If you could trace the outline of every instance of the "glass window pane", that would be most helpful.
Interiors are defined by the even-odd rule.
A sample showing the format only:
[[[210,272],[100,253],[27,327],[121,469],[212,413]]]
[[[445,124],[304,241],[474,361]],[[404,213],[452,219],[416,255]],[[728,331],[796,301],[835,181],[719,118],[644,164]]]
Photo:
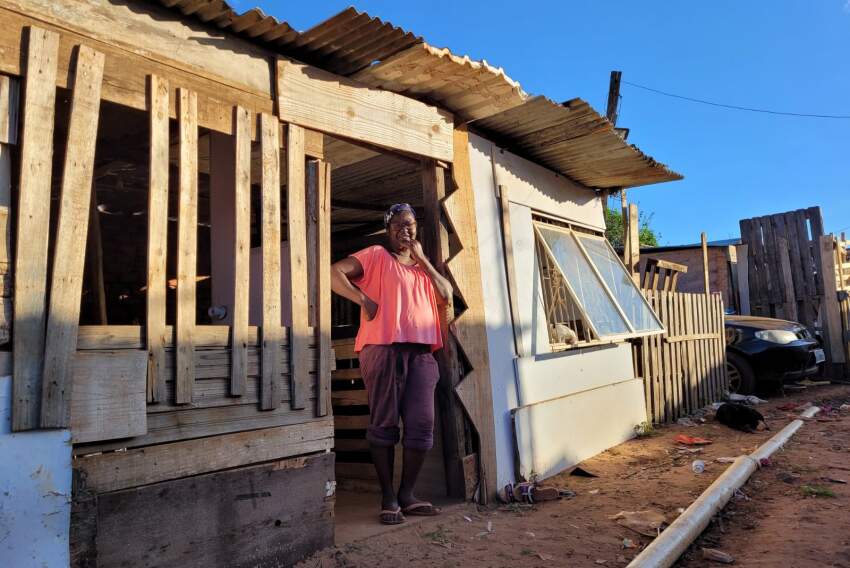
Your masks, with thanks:
[[[595,265],[622,309],[629,319],[636,331],[653,331],[663,329],[631,278],[615,256],[613,251],[604,240],[580,236],[581,241]]]
[[[596,276],[593,272],[589,263],[570,234],[540,226],[538,226],[540,233],[552,252],[561,269],[576,295],[579,302],[585,310],[593,325],[601,337],[608,335],[627,334],[630,330]]]

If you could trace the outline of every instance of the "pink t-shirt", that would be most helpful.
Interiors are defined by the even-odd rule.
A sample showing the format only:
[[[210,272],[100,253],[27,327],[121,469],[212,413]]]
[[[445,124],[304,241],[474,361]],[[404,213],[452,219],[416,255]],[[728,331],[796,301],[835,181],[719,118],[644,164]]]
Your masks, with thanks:
[[[405,266],[381,245],[375,245],[350,255],[359,261],[363,269],[363,277],[351,281],[379,306],[374,319],[369,322],[361,312],[361,323],[355,344],[355,351],[359,353],[366,344],[387,345],[394,343],[417,343],[429,345],[433,351],[442,348],[442,343],[436,297],[432,281],[426,271],[417,265]]]

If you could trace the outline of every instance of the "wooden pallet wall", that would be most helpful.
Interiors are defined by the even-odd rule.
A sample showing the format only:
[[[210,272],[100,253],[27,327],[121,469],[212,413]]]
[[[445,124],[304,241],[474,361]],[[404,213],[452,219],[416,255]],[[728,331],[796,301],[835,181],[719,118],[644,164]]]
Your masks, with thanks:
[[[717,292],[710,295],[644,290],[645,295],[666,329],[666,334],[646,337],[635,344],[635,375],[643,378],[648,421],[659,423],[671,422],[721,398],[728,385],[725,368],[726,361],[722,298]]]
[[[798,321],[809,327],[815,327],[820,301],[824,291],[823,280],[820,274],[821,258],[819,239],[824,234],[821,210],[817,207],[740,220],[742,243],[748,246],[749,299],[752,315],[776,317]]]

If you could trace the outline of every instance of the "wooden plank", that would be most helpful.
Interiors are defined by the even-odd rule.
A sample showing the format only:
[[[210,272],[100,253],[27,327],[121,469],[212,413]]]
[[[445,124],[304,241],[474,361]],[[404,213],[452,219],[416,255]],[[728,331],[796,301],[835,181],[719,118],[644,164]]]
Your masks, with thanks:
[[[201,408],[183,408],[174,411],[148,414],[147,421],[148,432],[144,435],[109,442],[81,445],[74,448],[74,455],[83,455],[126,448],[141,447],[175,441],[205,437],[250,430],[315,421],[313,409],[292,410],[286,406],[281,406],[273,410],[258,412],[255,404],[239,404],[230,406]]]
[[[670,352],[671,364],[671,376],[674,406],[674,412],[672,417],[674,420],[682,416],[683,406],[683,400],[681,379],[682,375],[680,357],[680,345],[667,346]],[[671,293],[665,293],[666,298],[669,328],[668,326],[669,333],[674,333],[678,328],[677,318],[678,316],[678,309],[675,300],[675,294]]]
[[[738,274],[739,306],[741,315],[750,315],[751,311],[750,296],[749,264],[750,262],[749,245],[745,244],[737,245],[736,255],[738,259],[737,268]]]
[[[688,369],[689,401],[689,413],[699,409],[698,376],[698,370],[695,346],[693,342],[686,343]],[[691,334],[695,333],[694,318],[694,306],[693,295],[685,294],[681,294],[683,322],[686,333]]]
[[[502,243],[502,249],[505,262],[505,269],[508,288],[508,300],[510,305],[512,326],[515,348],[517,357],[522,357],[526,354],[522,337],[521,322],[518,305],[519,299],[517,288],[517,279],[513,251],[513,242],[510,217],[509,189],[504,185],[498,185],[498,194],[500,212]]]
[[[803,268],[803,274],[806,280],[806,288],[807,296],[812,297],[818,294],[815,278],[815,273],[819,265],[815,265],[815,258],[813,250],[817,243],[813,243],[809,238],[808,226],[804,210],[798,210],[793,212],[799,240],[799,246],[801,251]]]
[[[165,401],[165,337],[166,273],[168,258],[168,176],[169,163],[168,84],[162,77],[151,74],[148,116],[150,143],[148,190],[148,249],[147,300],[145,322],[148,353],[148,381],[147,396],[148,402]]]
[[[320,298],[317,287],[318,255],[318,220],[317,211],[319,195],[318,162],[310,159],[306,164],[305,173],[306,177],[305,192],[306,222],[307,277],[308,285],[308,319],[309,325],[315,328],[318,315],[318,303]]]
[[[97,498],[97,561],[99,566],[179,566],[187,568],[222,566],[292,566],[314,552],[333,545],[334,511],[334,454],[328,453],[315,456],[294,458],[169,481],[148,486],[101,494]]]
[[[332,381],[344,381],[361,380],[362,378],[361,372],[359,368],[354,368],[350,369],[340,369],[333,371],[332,376]]]
[[[55,99],[55,87],[59,35],[37,28],[30,28],[27,43],[20,167],[18,213],[15,267],[14,329],[13,346],[14,355],[13,402],[12,430],[16,431],[32,429],[39,427],[45,333],[48,241]]]
[[[332,165],[328,162],[318,161],[318,183],[319,197],[315,214],[318,220],[318,249],[317,253],[318,263],[317,277],[318,303],[318,316],[316,321],[318,354],[317,378],[318,382],[317,406],[317,416],[324,416],[328,414],[331,383],[331,367],[333,360],[331,349],[331,334],[332,318],[331,295],[331,181]]]
[[[782,300],[781,282],[780,281],[777,251],[773,221],[770,216],[759,217],[764,237],[764,249],[766,288],[768,303],[774,306],[781,304]]]
[[[815,266],[819,267],[822,266],[824,261],[822,257],[823,249],[819,244],[821,236],[824,236],[823,222],[820,207],[812,207],[805,210],[805,214],[811,228],[812,242],[812,248],[814,255]],[[817,288],[817,294],[826,295],[826,290],[823,273],[818,273],[815,278],[815,284]]]
[[[362,415],[338,415],[334,417],[334,428],[337,430],[365,430],[369,424],[369,414],[364,414]]]
[[[83,352],[76,353],[69,365],[69,370],[73,378],[73,390],[70,397],[70,428],[73,443],[93,442],[144,435],[147,430],[146,405],[146,388],[147,354],[140,350],[124,350],[105,353]]]
[[[662,351],[662,358],[665,398],[665,419],[670,422],[676,419],[676,405],[672,369],[672,347],[662,341],[662,337],[658,336],[659,344]],[[664,292],[659,292],[657,296],[657,311],[669,334],[669,324],[670,318],[669,309],[668,294]]]
[[[829,275],[829,277],[821,277],[824,292],[821,301],[821,319],[823,327],[827,334],[825,345],[827,349],[827,362],[833,365],[842,364],[846,362],[840,313],[835,278],[834,238],[831,234],[819,236],[819,256],[821,260],[821,275]]]
[[[726,364],[725,347],[724,306],[722,296],[717,296],[715,300],[714,325],[714,330],[718,335],[713,341],[715,348],[715,361],[718,378],[718,396],[723,396],[728,389],[727,384],[725,362]]]
[[[70,392],[71,388],[70,361],[76,349],[89,214],[95,149],[97,134],[104,55],[82,45],[77,52],[65,153],[47,325],[41,411],[41,427],[46,428],[66,428],[69,424]]]
[[[449,162],[453,159],[452,144],[453,119],[450,113],[395,93],[367,87],[353,80],[316,68],[280,58],[277,62],[278,109],[281,120],[334,135]]]
[[[677,343],[685,341],[695,341],[711,339],[716,339],[716,333],[712,332],[701,332],[703,333],[698,333],[675,336],[676,337],[669,337],[665,338],[665,343]]]
[[[661,293],[661,300],[664,306],[662,310],[663,314],[662,322],[667,331],[663,344],[667,355],[666,361],[669,361],[668,373],[668,377],[670,388],[671,412],[669,416],[669,420],[674,420],[679,417],[680,401],[679,399],[676,354],[677,345],[666,342],[675,331],[674,311],[674,307],[671,299],[672,293],[665,291]]]
[[[144,327],[136,325],[84,325],[79,328],[77,350],[108,349],[145,349]],[[225,325],[205,325],[196,327],[195,334],[195,348],[222,348],[230,346],[230,327]],[[259,331],[257,326],[249,326],[247,336],[248,348],[259,346]],[[165,348],[175,346],[173,326],[165,326]],[[282,345],[287,346],[289,338],[288,328],[283,328],[283,334]],[[312,334],[313,330],[309,327],[308,331]],[[314,347],[311,341],[309,347]]]
[[[335,438],[333,442],[335,452],[369,452],[369,442],[364,438]]]
[[[191,404],[194,379],[194,360],[196,316],[197,229],[198,209],[198,142],[197,97],[194,92],[181,88],[177,90],[179,113],[179,196],[178,207],[177,272],[176,340],[177,346],[176,369],[176,404]]]
[[[640,249],[639,234],[639,217],[638,206],[634,203],[630,203],[628,209],[628,222],[629,238],[628,242],[631,249],[630,256],[630,260],[631,264],[626,266],[630,273],[635,284],[639,284]]]
[[[339,406],[368,405],[368,401],[367,390],[342,390],[334,391],[332,395],[332,403],[334,407]]]
[[[85,472],[87,487],[100,493],[119,490],[272,460],[329,450],[333,443],[333,424],[331,420],[326,420],[223,435],[195,440],[183,441],[80,458],[74,464],[75,468]]]
[[[292,320],[290,329],[291,373],[290,384],[292,409],[303,408],[305,404],[304,395],[308,386],[308,373],[310,369],[305,361],[306,347],[311,338],[308,334],[309,316],[307,261],[306,181],[304,143],[304,128],[290,123],[287,127],[287,222],[290,263],[290,312]]]
[[[701,236],[702,264],[703,270],[703,291],[706,295],[710,293],[710,272],[708,252],[707,239],[706,233],[702,231]]]
[[[17,79],[4,75],[0,75],[0,143],[12,145],[16,145],[18,136],[19,83]]]
[[[793,212],[788,212],[783,214],[783,224],[785,231],[784,236],[787,240],[792,277],[794,289],[794,300],[802,300],[806,297],[805,284],[805,279],[800,242],[797,225]]]
[[[249,111],[241,107],[234,107],[235,151],[235,176],[233,217],[234,221],[233,263],[234,292],[232,321],[231,348],[232,358],[230,384],[230,394],[234,396],[242,396],[245,392],[247,380],[247,348],[249,341],[249,312],[250,290],[249,284],[250,260],[251,202],[251,143],[250,134],[251,124]]]
[[[698,399],[697,406],[700,407],[704,405],[708,397],[707,388],[707,381],[704,340],[699,340],[694,342],[694,346],[696,357],[696,375],[698,394]],[[692,295],[693,307],[693,329],[695,334],[700,334],[703,330],[703,302],[705,298],[705,294]]]
[[[262,388],[261,409],[266,410],[278,408],[281,371],[279,365],[282,334],[281,306],[278,300],[281,296],[281,220],[280,155],[279,124],[274,116],[267,114],[260,114],[259,122],[262,170],[261,189],[262,282]]]
[[[785,319],[797,321],[798,317],[796,301],[794,293],[794,286],[789,249],[789,241],[783,236],[777,238],[777,242],[780,270],[780,274],[783,284],[784,301],[783,302],[783,315]]]
[[[649,348],[648,355],[648,359],[650,371],[650,375],[652,378],[653,406],[652,411],[653,417],[653,421],[657,423],[663,423],[664,419],[663,414],[663,396],[664,396],[660,379],[660,371],[658,363],[658,352],[659,350],[658,335],[649,336],[647,344]],[[653,291],[652,296],[654,301],[655,294]]]
[[[464,492],[462,460],[466,452],[466,423],[460,405],[465,407],[475,430],[481,428],[481,414],[477,406],[478,400],[457,389],[464,383],[468,387],[474,386],[484,376],[473,369],[465,378],[460,362],[464,347],[461,341],[468,338],[462,334],[460,339],[449,331],[452,325],[461,325],[461,334],[468,329],[461,319],[455,319],[454,295],[438,308],[443,349],[435,353],[440,371],[440,380],[437,386],[438,415],[443,436],[442,445],[446,476],[446,487],[449,495],[460,497]],[[426,253],[436,268],[453,281],[458,297],[464,293],[460,286],[467,285],[466,274],[451,270],[447,264],[450,256],[448,226],[453,224],[448,212],[441,207],[446,197],[445,169],[433,160],[423,159],[421,163],[422,194],[424,207],[424,220],[420,227],[420,237],[424,245]],[[471,365],[480,367],[478,359],[468,359]],[[461,217],[463,212],[455,210]],[[460,280],[453,278],[457,274]]]

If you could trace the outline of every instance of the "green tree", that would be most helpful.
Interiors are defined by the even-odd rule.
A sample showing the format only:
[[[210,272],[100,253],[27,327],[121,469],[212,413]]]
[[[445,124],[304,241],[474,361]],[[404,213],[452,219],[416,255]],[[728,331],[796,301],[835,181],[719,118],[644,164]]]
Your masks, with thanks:
[[[623,217],[621,211],[607,207],[605,214],[606,230],[605,235],[614,247],[623,247]],[[639,241],[641,246],[658,246],[660,235],[653,230],[650,226],[652,218],[652,214],[647,215],[642,210],[639,214]]]

